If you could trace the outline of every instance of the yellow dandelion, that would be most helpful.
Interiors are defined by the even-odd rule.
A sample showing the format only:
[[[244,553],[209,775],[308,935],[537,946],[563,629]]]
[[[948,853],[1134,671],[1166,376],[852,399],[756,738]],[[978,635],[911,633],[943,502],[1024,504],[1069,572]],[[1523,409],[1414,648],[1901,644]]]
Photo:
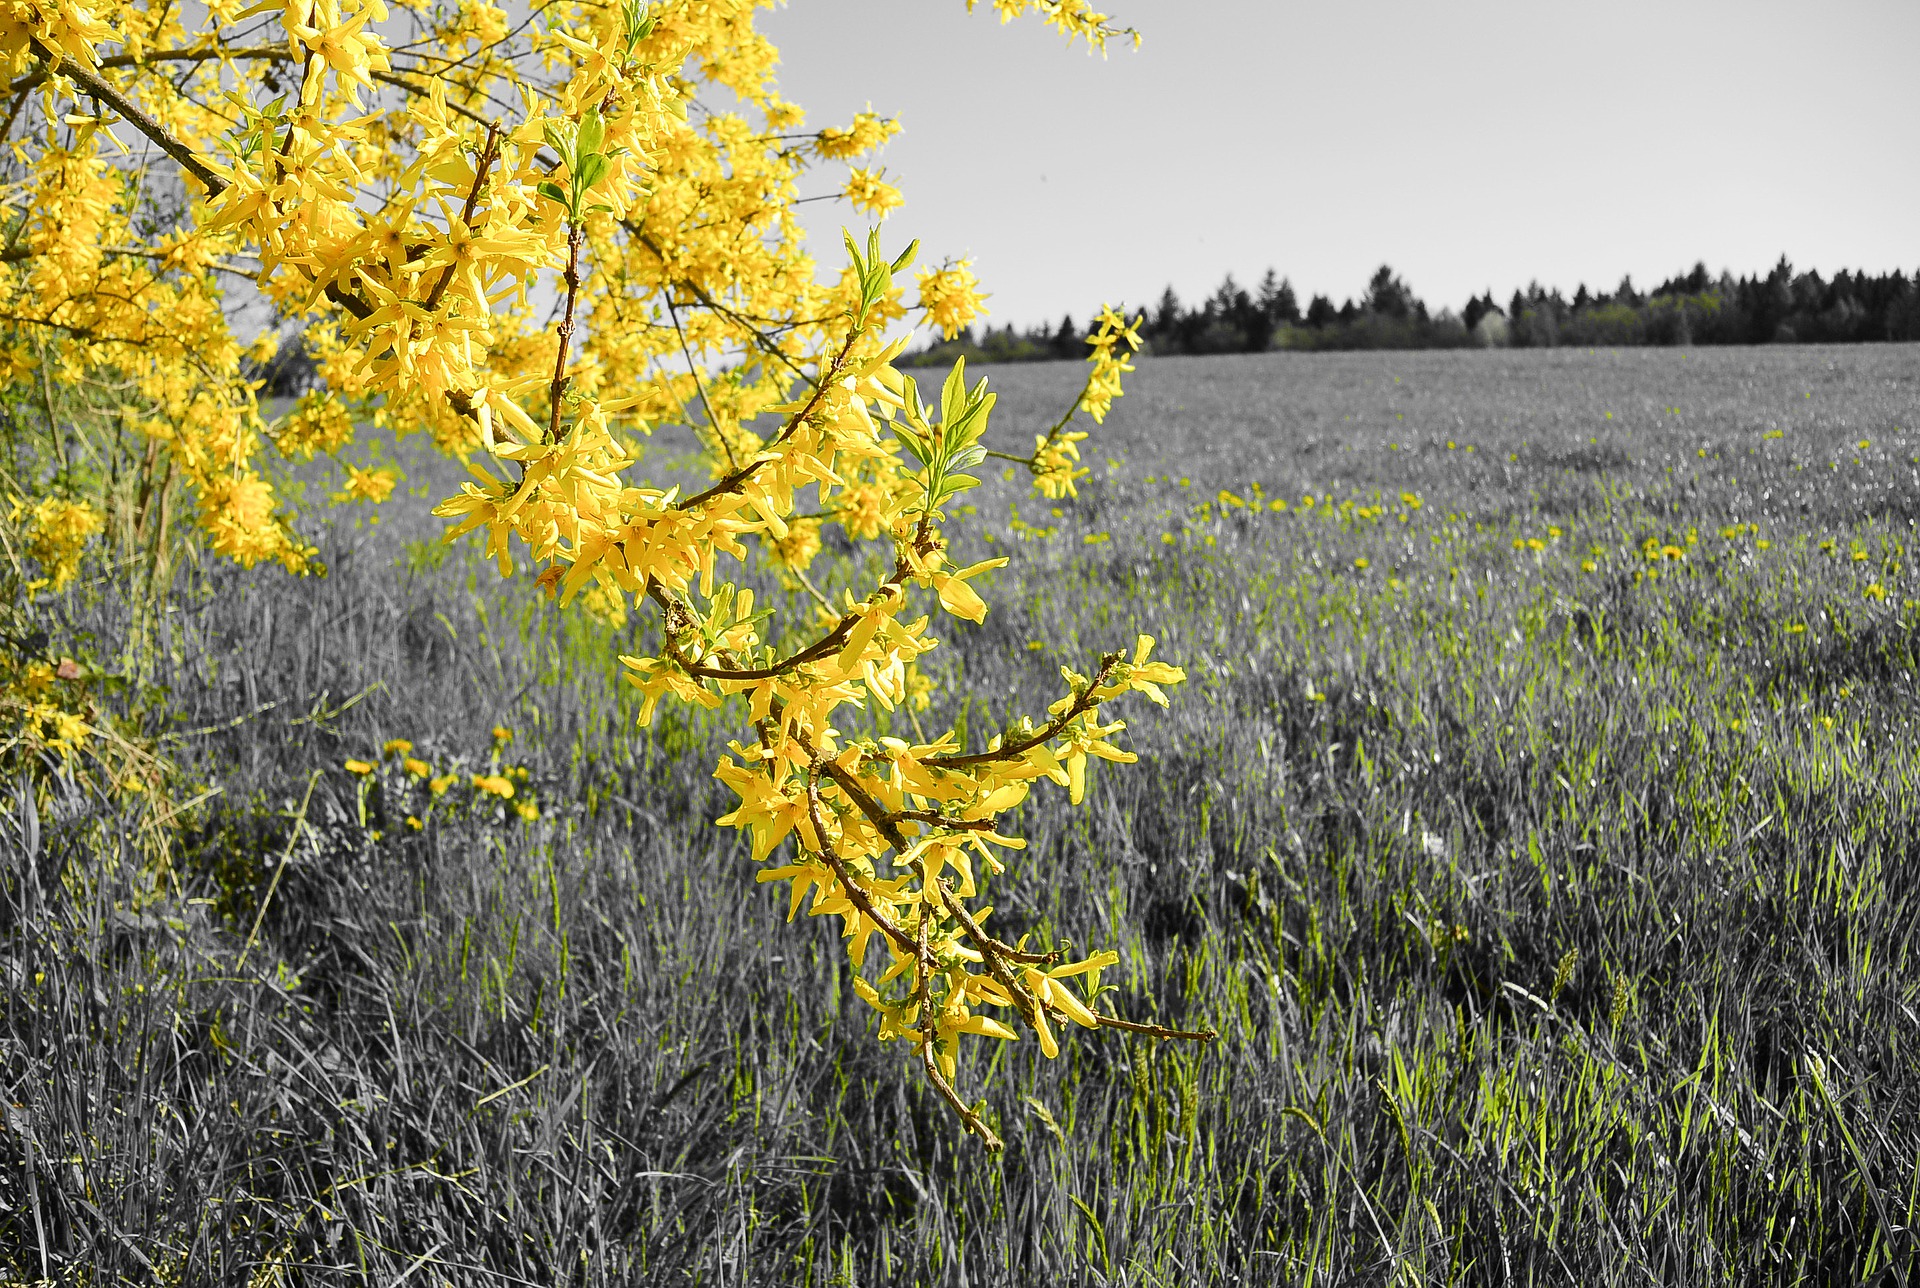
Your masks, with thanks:
[[[515,788],[512,780],[500,775],[472,775],[471,780],[472,787],[480,792],[498,797],[503,800],[509,800],[515,795]]]

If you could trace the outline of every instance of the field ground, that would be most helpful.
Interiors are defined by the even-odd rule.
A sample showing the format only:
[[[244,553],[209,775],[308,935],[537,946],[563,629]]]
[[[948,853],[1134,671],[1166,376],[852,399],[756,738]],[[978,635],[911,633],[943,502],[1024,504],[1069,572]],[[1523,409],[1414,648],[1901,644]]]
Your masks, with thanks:
[[[1220,1031],[1205,1049],[1076,1036],[1052,1063],[1022,1042],[964,1069],[1008,1143],[999,1157],[965,1138],[850,992],[833,932],[758,884],[709,774],[728,727],[675,712],[640,734],[609,663],[645,638],[527,598],[405,506],[314,512],[331,575],[319,581],[190,566],[143,644],[104,588],[73,594],[66,611],[138,670],[153,731],[192,777],[181,837],[156,885],[142,838],[78,795],[40,811],[14,796],[0,966],[7,974],[0,1261],[18,1279],[253,1284],[1828,1283],[1912,1280],[1920,1263],[1920,703],[1917,683],[1920,349],[1891,347],[1299,355],[1146,361],[1087,453],[1081,497],[1056,508],[995,477],[958,530],[963,551],[1010,552],[984,627],[955,626],[935,660],[966,704],[929,713],[979,731],[1052,700],[1058,671],[1149,631],[1190,676],[1168,711],[1129,711],[1140,766],[1102,769],[1080,810],[1043,790],[1021,819],[1033,844],[995,885],[999,927],[1121,951],[1107,1004],[1123,1015]],[[436,799],[389,766],[370,789],[340,767],[402,737],[438,770],[525,766],[534,822],[459,787]],[[1016,448],[1078,389],[1072,366],[992,368],[1001,442]],[[425,495],[457,475],[393,449]],[[814,569],[835,586],[860,573],[829,551]],[[664,439],[644,465],[676,467]]]

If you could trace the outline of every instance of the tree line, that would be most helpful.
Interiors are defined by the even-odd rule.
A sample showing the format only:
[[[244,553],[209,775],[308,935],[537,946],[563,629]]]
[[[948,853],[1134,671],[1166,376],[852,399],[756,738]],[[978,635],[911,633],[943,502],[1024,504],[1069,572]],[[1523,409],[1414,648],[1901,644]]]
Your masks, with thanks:
[[[1270,268],[1252,291],[1228,275],[1209,297],[1188,306],[1169,285],[1154,306],[1125,310],[1144,317],[1140,330],[1146,352],[1163,355],[1309,350],[1580,346],[1597,347],[1920,341],[1920,274],[1841,271],[1830,279],[1813,270],[1797,272],[1784,255],[1768,274],[1737,277],[1725,271],[1714,277],[1701,263],[1643,293],[1625,276],[1613,291],[1590,292],[1583,282],[1571,298],[1534,282],[1502,303],[1488,292],[1467,301],[1463,309],[1431,310],[1387,264],[1376,270],[1363,293],[1336,306],[1328,296],[1314,294],[1303,310],[1291,282]],[[974,328],[913,355],[913,363],[944,363],[962,354],[979,361],[1027,361],[1085,358],[1085,330],[1068,314],[1057,326]]]

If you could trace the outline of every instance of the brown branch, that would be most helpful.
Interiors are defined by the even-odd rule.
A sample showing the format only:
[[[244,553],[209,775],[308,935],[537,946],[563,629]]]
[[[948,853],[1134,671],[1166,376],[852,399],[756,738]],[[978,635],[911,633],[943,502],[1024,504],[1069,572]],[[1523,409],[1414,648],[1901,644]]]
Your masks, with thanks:
[[[1019,964],[1038,965],[1050,965],[1058,963],[1065,954],[1058,949],[1045,953],[1030,953],[1001,941],[987,933],[958,901],[943,880],[935,883],[944,904],[966,930],[983,954],[992,953]]]
[[[843,368],[851,349],[862,333],[857,329],[850,333],[846,342],[817,383],[809,400],[787,423],[769,446],[774,448],[789,438],[817,407],[827,389]],[[688,510],[716,497],[736,491],[767,462],[755,461],[730,473],[705,491],[678,503],[675,509]]]
[[[500,130],[498,124],[490,124],[485,145],[477,161],[474,183],[465,201],[460,218],[460,224],[469,230],[490,169],[498,154]],[[449,262],[424,303],[425,310],[431,312],[438,306],[457,269],[457,265]]]
[[[991,751],[964,755],[930,757],[923,763],[948,767],[976,765],[1011,759],[1049,741],[1063,731],[1075,717],[1098,706],[1101,700],[1092,696],[1101,686],[1123,655],[1115,653],[1102,656],[1100,668],[1084,690],[1076,694],[1075,701],[1068,709],[1030,737]]]
[[[1166,1039],[1174,1039],[1210,1042],[1218,1036],[1214,1030],[1184,1030],[1125,1020],[1094,1011],[1095,1018],[1101,1026]]]
[[[939,1036],[938,1017],[932,1005],[931,986],[934,964],[929,943],[929,919],[923,902],[917,930],[915,953],[917,973],[916,990],[920,1005],[921,1058],[926,1074],[937,1090],[961,1118],[967,1129],[980,1137],[987,1149],[996,1152],[1003,1148],[1003,1143],[972,1108],[964,1103],[939,1069],[937,1051]]]
[[[550,419],[545,441],[550,443],[558,441],[563,401],[570,379],[565,373],[575,326],[574,316],[579,288],[582,282],[579,266],[580,249],[586,239],[584,225],[572,224],[568,231],[568,259],[564,274],[566,288],[565,311],[558,329],[558,348],[554,373],[550,386]]]
[[[1043,1021],[1043,1004],[1012,971],[1005,956],[997,950],[1005,947],[988,935],[970,915],[965,912],[941,882],[931,883],[942,904],[958,921],[981,955],[990,975],[1008,995],[1016,1010],[1032,1029],[1038,1032]]]
[[[233,49],[182,49],[160,50],[138,55],[124,54],[99,59],[99,68],[142,67],[153,63],[223,61],[232,60],[294,62],[296,57],[284,46],[262,46]],[[48,78],[49,70],[42,68],[15,79],[8,88],[10,93],[23,93],[40,85]]]
[[[994,827],[991,819],[966,820],[952,817],[931,809],[904,809],[890,812],[888,816],[891,820],[920,822],[957,831],[991,831]]]
[[[858,884],[850,870],[837,854],[828,838],[820,812],[818,777],[808,779],[808,815],[820,847],[820,855],[834,873],[847,895],[849,901],[884,933],[908,952],[915,952],[915,941],[887,914],[880,910],[866,890]]]
[[[206,188],[210,197],[216,197],[228,187],[228,182],[212,171],[201,158],[111,84],[35,39],[32,43],[34,49],[45,59],[48,73],[66,76],[90,95],[111,108],[157,145]]]
[[[705,307],[715,313],[726,317],[752,334],[757,345],[772,357],[785,365],[801,378],[806,379],[805,373],[794,360],[772,343],[759,328],[756,320],[720,302],[691,278],[669,279],[667,285],[678,285],[690,292]],[[623,219],[620,224],[635,240],[659,260],[664,270],[668,265],[667,255],[657,242],[633,221]]]
[[[859,614],[847,614],[829,633],[797,653],[777,663],[762,668],[715,667],[675,658],[676,662],[688,673],[697,677],[727,680],[760,680],[776,678],[833,652],[844,643],[845,638],[859,618]]]

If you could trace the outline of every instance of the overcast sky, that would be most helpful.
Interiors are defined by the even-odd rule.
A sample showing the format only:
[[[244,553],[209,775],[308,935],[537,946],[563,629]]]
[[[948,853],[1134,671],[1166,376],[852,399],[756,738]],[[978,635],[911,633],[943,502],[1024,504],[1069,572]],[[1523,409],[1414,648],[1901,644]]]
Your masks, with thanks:
[[[1608,0],[1577,4],[1545,0],[1108,0],[1107,8],[1144,32],[1144,46],[1089,58],[1031,17],[1001,28],[985,0],[968,16],[963,0],[795,0],[761,22],[783,53],[782,87],[816,126],[838,123],[869,104],[904,120],[881,160],[908,200],[887,222],[888,243],[921,237],[924,259],[969,256],[990,292],[991,322],[1026,325],[1112,300],[1149,304],[1168,283],[1189,300],[1208,293],[1228,270],[1250,286],[1270,264],[1291,278],[1300,294],[1359,295],[1373,269],[1387,261],[1435,308],[1490,288],[1501,299],[1528,282],[1611,287],[1628,272],[1643,289],[1703,258],[1713,270],[1765,271],[1783,252],[1802,268],[1920,269],[1920,0]],[[806,205],[821,259],[839,265],[838,226],[864,220],[843,203]]]

